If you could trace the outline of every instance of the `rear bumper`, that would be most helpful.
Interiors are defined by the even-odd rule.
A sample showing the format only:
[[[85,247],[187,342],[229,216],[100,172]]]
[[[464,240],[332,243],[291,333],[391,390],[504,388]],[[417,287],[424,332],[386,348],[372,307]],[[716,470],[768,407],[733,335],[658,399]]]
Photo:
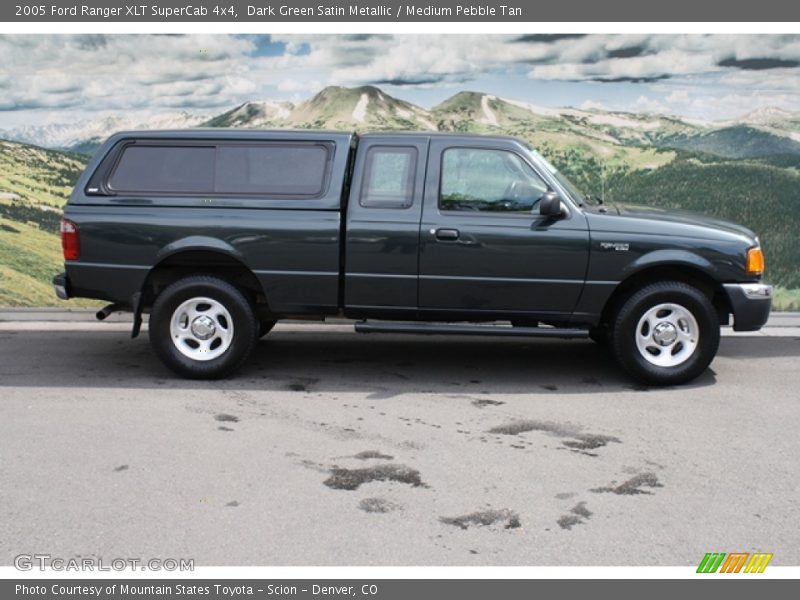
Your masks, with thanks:
[[[761,328],[768,319],[772,303],[773,289],[771,285],[760,283],[732,283],[723,285],[734,316],[733,330],[738,331],[755,331]]]
[[[58,298],[62,300],[66,300],[70,298],[70,290],[69,279],[66,273],[60,273],[54,277],[52,281],[53,283],[55,293]]]

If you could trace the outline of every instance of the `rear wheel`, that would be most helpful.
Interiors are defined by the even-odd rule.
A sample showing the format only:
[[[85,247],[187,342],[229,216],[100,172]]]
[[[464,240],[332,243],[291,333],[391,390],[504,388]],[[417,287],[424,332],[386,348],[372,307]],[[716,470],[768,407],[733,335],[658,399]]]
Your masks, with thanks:
[[[696,288],[681,282],[658,282],[647,286],[635,292],[624,301],[613,323],[611,343],[617,361],[632,375],[643,382],[656,385],[674,385],[688,382],[700,375],[710,364],[718,349],[720,334],[718,318],[715,309],[706,295]]]
[[[239,289],[224,280],[208,276],[191,276],[171,284],[157,298],[153,306],[149,322],[149,338],[154,351],[166,366],[184,377],[199,379],[213,379],[227,376],[240,367],[250,354],[257,338],[259,326],[251,303]]]

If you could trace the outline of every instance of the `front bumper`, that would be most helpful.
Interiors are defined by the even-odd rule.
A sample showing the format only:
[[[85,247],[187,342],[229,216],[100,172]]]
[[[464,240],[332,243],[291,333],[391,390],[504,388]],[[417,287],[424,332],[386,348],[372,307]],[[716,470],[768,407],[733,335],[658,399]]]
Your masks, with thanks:
[[[70,298],[70,293],[69,279],[66,273],[60,273],[54,277],[52,281],[53,283],[55,293],[58,298],[62,300],[66,300]]]
[[[755,331],[761,328],[768,319],[772,304],[773,290],[772,286],[762,283],[732,283],[723,285],[734,316],[733,330],[738,331]]]

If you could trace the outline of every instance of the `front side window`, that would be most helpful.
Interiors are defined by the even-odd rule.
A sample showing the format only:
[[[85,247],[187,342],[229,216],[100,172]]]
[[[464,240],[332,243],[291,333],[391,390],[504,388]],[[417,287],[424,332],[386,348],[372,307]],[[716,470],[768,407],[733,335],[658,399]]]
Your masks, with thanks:
[[[413,147],[387,147],[373,146],[367,153],[365,165],[365,172],[360,199],[360,205],[367,207],[392,208],[407,208],[413,203],[414,185],[417,157],[417,150]]]
[[[505,213],[531,213],[543,194],[548,191],[548,185],[515,153],[504,150],[473,148],[451,148],[443,152],[439,204],[440,209],[446,211],[471,211]]]

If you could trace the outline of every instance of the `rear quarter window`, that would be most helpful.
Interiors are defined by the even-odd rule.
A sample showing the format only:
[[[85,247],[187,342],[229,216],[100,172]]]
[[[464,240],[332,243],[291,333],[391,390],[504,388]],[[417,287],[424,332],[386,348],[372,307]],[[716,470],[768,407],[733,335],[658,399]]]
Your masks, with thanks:
[[[402,147],[374,146],[369,149],[366,157],[365,172],[360,199],[361,206],[367,207],[390,208],[406,208],[412,205],[414,192],[414,184],[417,156],[417,150],[413,147]]]
[[[194,146],[190,147],[132,145],[125,148],[116,167],[108,180],[108,187],[114,191],[127,192],[145,192],[183,193],[202,192],[213,190],[215,147]]]
[[[112,192],[131,194],[210,195],[250,195],[268,197],[286,197],[313,198],[323,194],[328,176],[331,150],[326,143],[257,143],[213,142],[208,145],[132,144],[124,148],[107,180],[107,188]]]
[[[317,196],[323,192],[328,158],[327,147],[320,145],[293,145],[276,144],[272,145],[228,145],[220,146],[217,152],[215,192],[232,193],[301,196]]]

